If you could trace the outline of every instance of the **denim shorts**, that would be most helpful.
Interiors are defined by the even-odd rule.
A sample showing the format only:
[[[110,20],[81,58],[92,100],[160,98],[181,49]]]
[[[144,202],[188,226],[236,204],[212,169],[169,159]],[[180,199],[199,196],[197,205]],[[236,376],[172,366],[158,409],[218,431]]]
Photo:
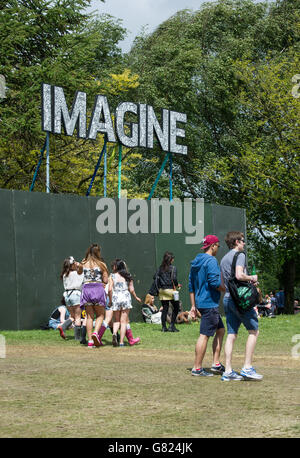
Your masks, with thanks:
[[[71,291],[65,291],[63,295],[65,300],[66,306],[68,307],[80,305],[81,291],[77,290],[73,290]]]
[[[252,330],[254,331],[258,330],[258,320],[256,312],[253,308],[241,314],[238,311],[231,297],[224,297],[223,301],[225,314],[226,315],[227,331],[228,334],[237,334],[239,328],[242,323],[248,331]]]
[[[217,307],[213,307],[215,308],[203,308],[197,309],[200,311],[201,315],[200,330],[200,334],[210,337],[214,335],[217,330],[217,329],[224,328],[224,325],[221,317],[219,312],[219,308]]]
[[[58,325],[63,324],[59,321],[61,320],[58,320],[50,318],[49,322],[48,324],[49,328],[57,329]]]

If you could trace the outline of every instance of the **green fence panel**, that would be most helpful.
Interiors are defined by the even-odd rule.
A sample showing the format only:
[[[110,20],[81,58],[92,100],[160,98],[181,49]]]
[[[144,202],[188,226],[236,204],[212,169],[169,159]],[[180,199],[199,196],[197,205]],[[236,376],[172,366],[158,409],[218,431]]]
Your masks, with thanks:
[[[0,245],[0,257],[1,261],[0,266],[0,289],[1,329],[10,329],[13,324],[15,330],[17,327],[19,318],[18,313],[18,294],[16,272],[15,232],[14,215],[14,209],[13,194],[11,191],[3,190],[0,195],[0,212],[1,216],[0,235],[1,244]]]
[[[0,256],[3,261],[0,269],[1,329],[29,329],[38,328],[48,321],[51,311],[60,304],[63,291],[63,287],[60,275],[64,258],[72,255],[77,260],[82,260],[90,243],[97,243],[101,246],[103,258],[111,271],[111,261],[118,257],[125,260],[134,280],[136,294],[143,300],[151,285],[154,273],[161,263],[164,252],[168,250],[174,252],[179,280],[183,286],[180,295],[185,310],[189,309],[188,279],[190,262],[200,252],[201,240],[196,244],[187,244],[186,237],[191,235],[186,232],[183,219],[181,233],[176,233],[174,229],[175,220],[171,220],[170,233],[162,233],[162,217],[158,233],[151,233],[151,201],[143,201],[148,210],[148,229],[143,233],[118,233],[119,224],[118,217],[121,200],[114,199],[117,215],[117,233],[100,234],[97,230],[96,223],[100,213],[96,208],[99,197],[84,197],[69,195],[58,195],[44,193],[0,190],[0,206],[2,221],[0,232],[1,240],[5,242],[0,245]],[[226,233],[230,230],[240,230],[245,232],[245,210],[205,203],[203,216],[204,226],[203,235],[214,233],[220,238],[222,247],[218,256],[219,260],[227,250],[223,241]],[[141,306],[133,299],[133,308],[130,315],[131,321],[142,321]],[[128,211],[129,218],[132,213]]]

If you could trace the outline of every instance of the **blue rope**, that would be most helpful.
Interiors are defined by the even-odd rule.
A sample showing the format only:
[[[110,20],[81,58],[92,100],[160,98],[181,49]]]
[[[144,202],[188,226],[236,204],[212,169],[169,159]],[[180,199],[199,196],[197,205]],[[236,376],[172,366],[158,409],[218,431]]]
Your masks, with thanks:
[[[163,171],[167,161],[169,157],[169,153],[167,153],[160,169],[154,184],[152,188],[148,198],[147,200],[151,200],[160,177]]]
[[[95,168],[94,173],[91,180],[89,187],[86,193],[86,196],[89,196],[94,181],[98,170],[100,166],[101,161],[104,151],[106,151],[106,147],[107,139],[105,135],[103,148],[102,150]]]
[[[35,183],[38,173],[40,166],[41,165],[44,153],[45,150],[47,145],[47,140],[48,136],[47,135],[43,146],[43,147],[40,151],[40,157],[36,168],[32,182],[30,188],[30,192],[33,191]]]

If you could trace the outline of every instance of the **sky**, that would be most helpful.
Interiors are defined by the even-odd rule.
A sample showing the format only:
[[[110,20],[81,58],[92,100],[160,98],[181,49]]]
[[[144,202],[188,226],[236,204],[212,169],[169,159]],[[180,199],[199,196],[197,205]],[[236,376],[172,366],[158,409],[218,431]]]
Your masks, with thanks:
[[[118,44],[124,53],[129,51],[134,39],[141,31],[142,27],[148,25],[147,31],[150,33],[160,24],[166,20],[178,11],[185,9],[190,9],[194,11],[198,10],[202,3],[211,1],[213,0],[105,0],[105,4],[98,0],[93,0],[91,10],[110,15],[122,20],[122,25],[128,32],[126,39]]]

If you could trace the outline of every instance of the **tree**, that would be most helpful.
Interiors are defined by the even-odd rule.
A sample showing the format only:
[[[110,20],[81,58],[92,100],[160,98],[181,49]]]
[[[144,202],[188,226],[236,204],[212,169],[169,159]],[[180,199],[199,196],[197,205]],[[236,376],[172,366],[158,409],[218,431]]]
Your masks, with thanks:
[[[153,34],[138,37],[129,57],[132,69],[140,75],[139,97],[143,94],[144,101],[158,107],[168,106],[187,113],[189,124],[187,131],[188,158],[174,157],[175,166],[174,183],[177,195],[199,197],[221,204],[246,207],[249,235],[259,233],[275,242],[277,255],[281,260],[281,272],[287,272],[284,283],[287,294],[287,307],[291,313],[293,280],[296,262],[299,206],[297,197],[299,182],[298,168],[299,164],[299,100],[291,97],[291,79],[294,73],[299,73],[299,21],[300,1],[283,0],[270,3],[255,3],[251,0],[223,0],[204,5],[194,13],[187,10],[181,11],[159,26]],[[272,166],[272,176],[267,172]]]
[[[136,78],[123,66],[121,50],[116,46],[126,33],[118,21],[107,15],[96,17],[86,14],[85,9],[91,2],[87,0],[58,0],[45,2],[41,0],[23,1],[12,0],[0,3],[0,38],[1,44],[0,73],[6,77],[6,98],[0,100],[0,167],[1,171],[0,184],[2,188],[24,189],[28,191],[45,137],[41,129],[41,82],[63,87],[68,105],[71,106],[76,89],[88,93],[88,106],[92,107],[95,95],[101,91],[108,95],[109,103],[117,103],[121,96],[125,96],[128,90],[138,84]],[[103,144],[103,138],[99,137],[97,142],[84,141],[73,138],[52,136],[50,140],[51,162],[51,192],[64,192],[85,193]],[[43,166],[39,174],[35,189],[44,191],[45,173]]]
[[[243,203],[248,206],[249,230],[257,229],[264,239],[274,244],[281,259],[282,271],[279,275],[285,289],[287,310],[293,314],[293,297],[296,274],[296,264],[299,260],[300,238],[300,206],[299,202],[300,182],[299,164],[300,140],[299,118],[300,114],[300,101],[291,94],[292,78],[299,68],[300,63],[299,54],[296,50],[278,58],[268,59],[260,65],[243,62],[237,63],[237,75],[243,81],[245,88],[241,95],[241,110],[250,114],[256,131],[252,140],[243,144],[238,157],[233,155],[229,159],[225,158],[215,169],[223,168],[229,175],[234,168],[238,168],[242,177],[240,191],[243,196]],[[232,186],[231,179],[227,183]]]

